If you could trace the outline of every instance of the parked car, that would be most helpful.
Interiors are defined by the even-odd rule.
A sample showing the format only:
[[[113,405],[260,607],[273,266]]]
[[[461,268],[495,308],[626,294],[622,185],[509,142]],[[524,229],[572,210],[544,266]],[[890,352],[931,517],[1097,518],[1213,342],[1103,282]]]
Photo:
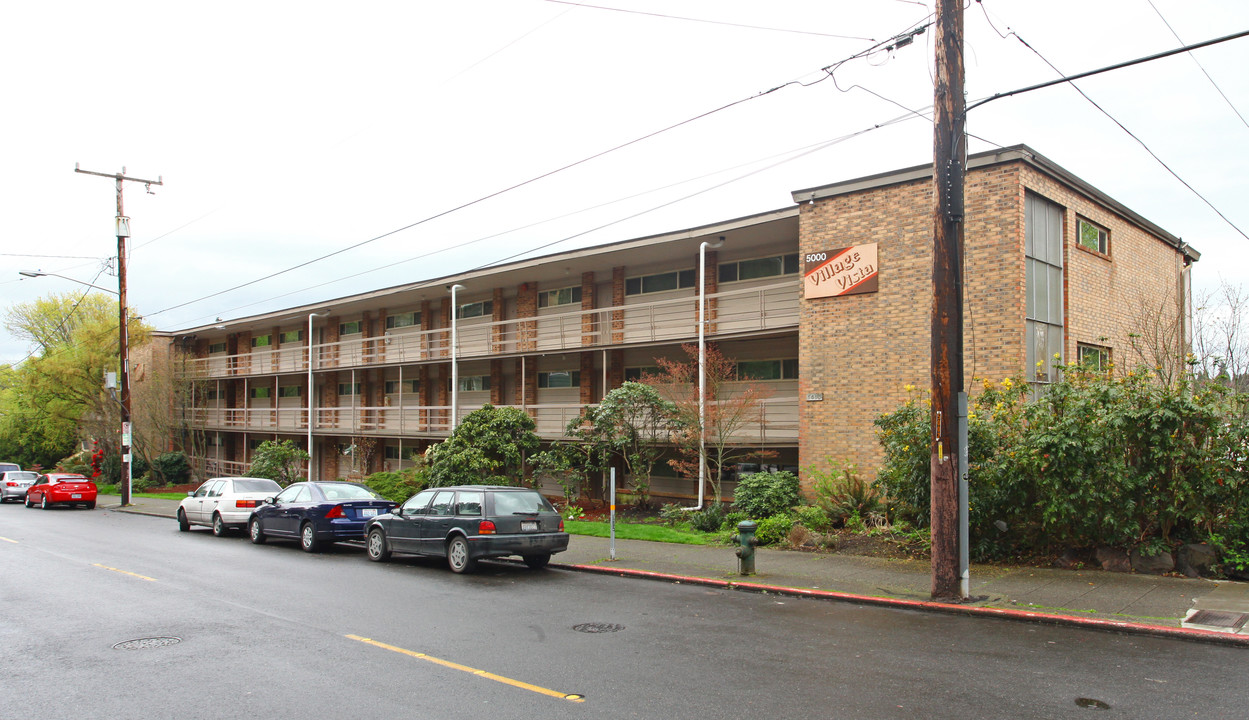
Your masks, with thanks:
[[[0,462],[0,473],[4,472],[13,471],[21,471],[20,465],[16,464],[17,463]]]
[[[27,488],[32,485],[39,474],[33,471],[23,471],[15,469],[0,470],[0,504],[12,500],[21,501],[26,495]],[[12,464],[0,464],[0,467]]]
[[[268,497],[250,514],[248,521],[249,536],[254,544],[263,544],[270,537],[298,539],[302,549],[308,552],[317,552],[325,543],[363,539],[366,521],[389,512],[396,506],[363,484],[338,481],[312,481],[292,484],[275,496]]]
[[[569,540],[562,517],[539,492],[527,488],[496,486],[461,486],[423,490],[392,512],[368,521],[366,545],[368,556],[373,561],[386,561],[393,553],[445,557],[451,570],[457,573],[471,572],[479,559],[518,555],[533,570],[545,567],[553,554],[567,550]]]
[[[252,513],[267,498],[277,495],[282,489],[280,485],[271,479],[242,477],[210,478],[180,503],[177,515],[179,531],[189,531],[192,525],[210,526],[214,535],[221,537],[230,531],[243,529]]]
[[[30,509],[37,504],[45,510],[57,504],[80,505],[91,510],[96,506],[97,488],[94,482],[79,474],[57,473],[49,473],[37,477],[34,483],[28,487],[25,496],[25,506]]]

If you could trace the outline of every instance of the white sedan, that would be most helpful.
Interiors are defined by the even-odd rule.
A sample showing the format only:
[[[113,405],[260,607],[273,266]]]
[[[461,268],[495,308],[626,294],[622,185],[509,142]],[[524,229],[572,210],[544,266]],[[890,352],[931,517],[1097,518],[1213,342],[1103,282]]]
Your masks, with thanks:
[[[246,526],[249,517],[256,507],[263,504],[264,500],[281,492],[281,486],[273,480],[261,478],[237,477],[209,479],[180,503],[177,518],[180,531],[188,531],[193,525],[210,526],[215,536],[221,537],[231,530],[240,529]]]

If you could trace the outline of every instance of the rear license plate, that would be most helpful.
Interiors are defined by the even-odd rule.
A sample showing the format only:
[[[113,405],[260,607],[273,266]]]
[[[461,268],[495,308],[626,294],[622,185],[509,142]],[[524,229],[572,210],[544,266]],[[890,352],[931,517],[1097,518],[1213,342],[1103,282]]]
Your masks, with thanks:
[[[539,529],[539,523],[536,521],[521,521],[520,528],[522,532],[537,532]]]
[[[71,499],[81,499],[81,494],[75,493],[76,494],[71,494]]]
[[[361,517],[375,517],[378,512],[376,508],[366,508],[361,510]]]

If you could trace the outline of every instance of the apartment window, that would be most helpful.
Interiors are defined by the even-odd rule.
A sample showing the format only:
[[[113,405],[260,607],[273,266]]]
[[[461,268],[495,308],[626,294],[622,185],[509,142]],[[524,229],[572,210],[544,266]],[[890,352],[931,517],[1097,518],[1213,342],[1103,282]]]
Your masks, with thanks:
[[[384,451],[386,460],[401,460],[400,447],[393,445],[386,445]]]
[[[463,376],[458,378],[458,386],[459,391],[467,392],[476,391],[487,391],[491,389],[490,375],[482,375],[480,376]]]
[[[1100,371],[1108,369],[1110,361],[1110,349],[1105,347],[1086,344],[1077,344],[1077,360],[1078,364]]]
[[[464,319],[487,316],[491,316],[493,312],[493,300],[488,300],[479,302],[464,304],[457,309],[457,319]]]
[[[1108,254],[1109,242],[1109,230],[1083,218],[1078,218],[1078,238],[1080,245],[1090,250],[1103,254]]]
[[[339,332],[340,336],[356,334],[360,334],[362,331],[362,321],[350,321],[346,322],[340,323],[339,328]]]
[[[259,387],[253,387],[249,388],[249,398],[254,399],[258,399],[269,398],[271,395],[271,388],[266,386]]]
[[[213,343],[209,345],[208,351],[210,354],[225,353],[227,350],[227,343],[223,341],[224,342]]]
[[[542,308],[577,303],[581,302],[581,286],[574,286],[555,290],[543,291],[538,294],[538,307]]]
[[[385,382],[385,394],[412,393],[417,393],[419,390],[419,380],[407,380],[401,381],[394,380]]]
[[[696,287],[696,270],[682,270],[635,277],[626,279],[626,295],[634,295],[661,292]]]
[[[641,366],[637,367],[626,367],[624,373],[624,381],[640,382],[644,376],[656,376],[660,373],[658,366]]]
[[[294,330],[283,332],[279,336],[281,344],[301,342],[304,338],[304,331],[302,330]]]
[[[538,387],[541,389],[548,389],[580,387],[580,370],[573,370],[569,371],[538,372]]]
[[[361,387],[361,383],[338,383],[338,396],[356,396],[360,395]]]
[[[302,397],[302,386],[296,385],[291,386],[283,386],[279,387],[279,397],[286,398],[294,397],[295,398]]]
[[[784,359],[749,361],[737,362],[737,378],[744,381],[781,380],[798,379],[798,363],[797,358]]]
[[[265,334],[266,335],[255,336],[251,338],[251,347],[256,348],[263,347],[267,347],[271,345],[271,335]]]
[[[794,274],[799,273],[799,257],[797,253],[746,260],[728,263],[721,263],[718,267],[718,280],[722,283]]]
[[[1064,337],[1063,256],[1063,208],[1034,194],[1027,194],[1025,206],[1026,318],[1026,379],[1031,382],[1046,383],[1056,380],[1055,369],[1062,361]]]
[[[386,321],[386,329],[393,329],[416,326],[421,322],[421,316],[420,312],[406,312],[387,316]]]
[[[220,398],[220,392],[216,389],[211,389],[204,391],[204,400],[215,401]]]

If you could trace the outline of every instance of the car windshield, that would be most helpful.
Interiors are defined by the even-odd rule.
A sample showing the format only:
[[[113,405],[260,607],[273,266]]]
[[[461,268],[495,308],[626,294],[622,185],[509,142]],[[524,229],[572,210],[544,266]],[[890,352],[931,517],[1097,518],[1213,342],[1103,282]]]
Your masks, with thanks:
[[[265,479],[237,479],[233,481],[234,491],[239,493],[250,492],[271,492],[275,493],[281,491],[281,486],[274,481]]]
[[[366,487],[351,484],[318,485],[318,486],[328,500],[369,500],[382,499],[381,496]]]
[[[494,511],[496,515],[533,514],[540,512],[554,512],[554,508],[550,504],[542,495],[535,491],[510,491],[493,493],[494,501]]]
[[[37,477],[37,473],[30,471],[10,471],[5,474],[5,479],[13,481],[32,481]]]

